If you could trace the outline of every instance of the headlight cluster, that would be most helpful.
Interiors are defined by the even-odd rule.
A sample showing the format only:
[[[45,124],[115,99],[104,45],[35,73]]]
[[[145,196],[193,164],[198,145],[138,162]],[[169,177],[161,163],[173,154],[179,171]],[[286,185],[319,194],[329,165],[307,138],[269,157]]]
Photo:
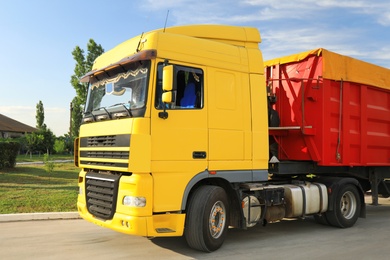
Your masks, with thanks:
[[[145,207],[146,205],[146,198],[144,197],[136,196],[138,197],[132,196],[125,196],[123,199],[123,205],[133,207]]]

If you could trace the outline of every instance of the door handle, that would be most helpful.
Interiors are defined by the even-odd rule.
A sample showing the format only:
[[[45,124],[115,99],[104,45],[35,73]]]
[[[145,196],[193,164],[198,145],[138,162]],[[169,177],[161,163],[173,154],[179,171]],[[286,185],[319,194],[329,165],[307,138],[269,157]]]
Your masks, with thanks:
[[[194,151],[193,154],[193,159],[205,159],[206,157],[206,152],[204,151]]]

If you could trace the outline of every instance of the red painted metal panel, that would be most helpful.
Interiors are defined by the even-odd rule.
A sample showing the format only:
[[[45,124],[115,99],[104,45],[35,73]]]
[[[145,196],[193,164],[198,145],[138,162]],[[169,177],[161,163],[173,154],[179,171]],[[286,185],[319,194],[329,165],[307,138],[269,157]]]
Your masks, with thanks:
[[[295,160],[314,161],[323,166],[337,165],[348,166],[380,165],[381,166],[390,165],[390,90],[348,81],[323,78],[323,56],[312,55],[300,61],[274,65],[266,67],[266,75],[273,92],[277,97],[277,101],[273,107],[278,111],[280,118],[280,129],[270,131],[279,144],[279,160]]]

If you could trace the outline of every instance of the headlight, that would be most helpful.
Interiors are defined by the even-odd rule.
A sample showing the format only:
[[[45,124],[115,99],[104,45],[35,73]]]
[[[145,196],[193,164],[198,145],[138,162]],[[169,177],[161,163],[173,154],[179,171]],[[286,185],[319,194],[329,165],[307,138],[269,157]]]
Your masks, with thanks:
[[[138,197],[130,196],[125,196],[123,199],[123,205],[127,206],[136,207],[145,207],[146,205],[146,199],[145,197],[141,197],[137,196]]]

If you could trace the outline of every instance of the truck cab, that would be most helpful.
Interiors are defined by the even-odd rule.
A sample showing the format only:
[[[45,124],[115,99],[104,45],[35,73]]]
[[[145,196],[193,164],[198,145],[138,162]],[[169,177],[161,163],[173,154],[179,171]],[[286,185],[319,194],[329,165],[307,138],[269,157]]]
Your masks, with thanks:
[[[206,25],[174,27],[153,31],[133,38],[105,53],[96,60],[91,71],[80,80],[89,83],[88,95],[79,137],[75,143],[75,163],[80,167],[78,209],[82,217],[96,224],[126,233],[144,236],[183,236],[188,200],[196,188],[202,185],[215,183],[226,187],[232,183],[268,180],[268,136],[267,117],[267,101],[262,56],[258,46],[261,39],[257,28]]]

